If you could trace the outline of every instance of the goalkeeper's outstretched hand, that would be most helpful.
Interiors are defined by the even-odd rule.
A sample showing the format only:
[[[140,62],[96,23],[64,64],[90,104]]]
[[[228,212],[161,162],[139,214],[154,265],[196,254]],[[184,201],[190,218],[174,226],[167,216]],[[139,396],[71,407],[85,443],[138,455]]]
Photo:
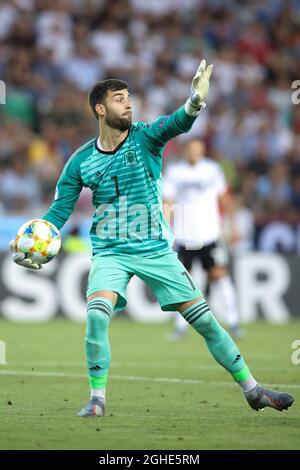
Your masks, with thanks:
[[[42,268],[42,265],[32,261],[29,257],[25,259],[25,254],[18,251],[17,252],[15,239],[13,239],[9,244],[10,251],[12,258],[13,261],[17,264],[26,268],[32,269],[34,270],[38,270]]]
[[[193,79],[191,89],[191,93],[189,98],[186,104],[186,113],[192,116],[196,116],[201,108],[206,106],[205,99],[208,94],[209,88],[209,81],[212,73],[213,67],[212,63],[206,69],[206,61],[207,60],[203,59]]]

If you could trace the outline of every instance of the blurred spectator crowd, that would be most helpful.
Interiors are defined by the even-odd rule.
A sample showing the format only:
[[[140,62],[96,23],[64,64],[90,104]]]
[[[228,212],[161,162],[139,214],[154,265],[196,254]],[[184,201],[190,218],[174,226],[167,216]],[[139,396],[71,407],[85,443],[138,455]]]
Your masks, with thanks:
[[[96,122],[88,107],[87,92],[97,80],[114,77],[126,80],[132,90],[135,120],[150,121],[162,114],[170,113],[183,104],[188,96],[191,80],[202,58],[214,64],[213,78],[206,110],[202,112],[189,135],[205,139],[209,155],[221,162],[233,189],[238,192],[245,206],[253,210],[254,214],[295,215],[300,209],[300,103],[300,36],[300,0],[153,0],[2,0],[0,4],[0,79],[6,83],[6,105],[0,105],[0,213],[20,213],[48,205],[53,196],[55,184],[63,166],[74,150],[97,133]],[[168,143],[166,150],[167,159],[181,157],[181,138]]]

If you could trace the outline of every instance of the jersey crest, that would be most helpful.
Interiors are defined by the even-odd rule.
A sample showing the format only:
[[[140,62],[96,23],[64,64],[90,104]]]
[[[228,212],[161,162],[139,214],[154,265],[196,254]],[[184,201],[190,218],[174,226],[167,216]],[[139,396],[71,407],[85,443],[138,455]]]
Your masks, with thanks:
[[[133,166],[137,165],[137,159],[136,152],[133,150],[129,150],[125,152],[124,153],[124,162],[125,166]]]

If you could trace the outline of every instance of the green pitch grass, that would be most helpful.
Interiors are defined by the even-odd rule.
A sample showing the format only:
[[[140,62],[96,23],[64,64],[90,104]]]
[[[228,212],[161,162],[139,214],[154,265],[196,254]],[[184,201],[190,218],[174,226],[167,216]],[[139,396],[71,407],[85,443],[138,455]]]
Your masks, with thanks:
[[[238,386],[232,382],[228,373],[215,363],[208,353],[202,339],[191,329],[186,339],[176,343],[167,342],[165,338],[172,325],[146,325],[134,323],[126,318],[116,318],[112,321],[110,332],[113,357],[107,396],[107,413],[105,418],[91,419],[77,418],[76,413],[90,398],[85,372],[85,363],[83,346],[84,326],[60,319],[44,324],[22,324],[0,321],[0,340],[5,341],[7,352],[7,365],[0,365],[0,449],[237,449],[300,449],[299,431],[300,413],[300,365],[293,365],[291,360],[293,340],[300,339],[300,324],[295,322],[280,327],[259,323],[247,327],[247,336],[238,343],[257,379],[265,384],[272,384],[273,388],[288,391],[294,395],[295,403],[289,411],[281,413],[269,408],[259,413],[249,408]]]

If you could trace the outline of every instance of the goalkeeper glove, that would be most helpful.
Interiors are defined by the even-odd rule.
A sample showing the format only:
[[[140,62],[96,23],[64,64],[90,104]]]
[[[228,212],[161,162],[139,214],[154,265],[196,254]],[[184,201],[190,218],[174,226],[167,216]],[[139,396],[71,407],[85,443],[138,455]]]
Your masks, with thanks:
[[[213,69],[213,65],[209,65],[206,69],[206,60],[203,59],[201,62],[196,74],[193,79],[191,88],[191,92],[190,96],[185,105],[185,110],[187,114],[194,117],[198,115],[202,107],[205,107],[206,105],[204,101],[208,93],[209,89],[209,80]]]
[[[25,259],[25,254],[21,252],[18,252],[16,248],[16,242],[14,238],[9,244],[10,251],[12,258],[13,261],[17,264],[24,267],[35,270],[38,270],[42,268],[42,265],[32,261],[29,257]]]

